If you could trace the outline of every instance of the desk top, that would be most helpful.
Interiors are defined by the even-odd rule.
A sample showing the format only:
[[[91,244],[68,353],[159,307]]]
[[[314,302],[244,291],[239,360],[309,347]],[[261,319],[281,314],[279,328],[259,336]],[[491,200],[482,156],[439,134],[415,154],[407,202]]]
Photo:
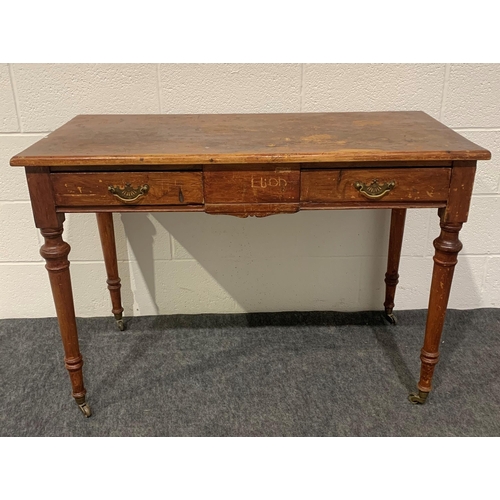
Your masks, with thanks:
[[[329,162],[486,160],[491,158],[490,152],[466,139],[422,111],[397,111],[395,112],[251,114],[153,115],[79,115],[21,153],[11,159],[11,166],[31,166],[134,165],[168,164],[183,165],[201,164]]]

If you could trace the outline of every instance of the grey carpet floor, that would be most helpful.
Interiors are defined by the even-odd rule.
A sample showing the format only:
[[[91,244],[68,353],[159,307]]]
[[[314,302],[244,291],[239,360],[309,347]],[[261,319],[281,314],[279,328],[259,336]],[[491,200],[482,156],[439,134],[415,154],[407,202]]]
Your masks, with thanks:
[[[419,356],[425,323],[425,310],[398,312],[399,325],[395,327],[385,324],[378,312],[343,313],[323,312],[298,313],[137,317],[128,319],[126,332],[119,332],[111,318],[78,319],[81,347],[85,359],[84,376],[93,415],[90,419],[83,418],[70,395],[69,379],[62,362],[63,353],[55,318],[0,320],[0,436],[500,436],[500,308],[448,312],[433,389],[426,405],[414,406],[407,401],[407,393],[414,390],[419,372]]]

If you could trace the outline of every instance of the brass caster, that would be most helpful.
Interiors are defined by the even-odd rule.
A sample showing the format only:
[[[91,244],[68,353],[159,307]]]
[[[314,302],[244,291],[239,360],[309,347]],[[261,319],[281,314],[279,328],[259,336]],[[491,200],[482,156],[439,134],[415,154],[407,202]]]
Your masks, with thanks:
[[[393,325],[397,325],[397,321],[396,316],[392,313],[384,313],[384,317],[389,323]]]
[[[89,405],[85,402],[84,403],[78,404],[78,406],[82,412],[85,417],[88,418],[92,415],[91,409]]]
[[[414,393],[411,393],[408,397],[409,401],[414,404],[425,404],[427,398],[429,393],[428,392],[424,392],[419,390],[418,394]]]
[[[125,329],[125,325],[123,319],[121,311],[120,313],[114,315],[118,328],[120,331],[124,331]]]

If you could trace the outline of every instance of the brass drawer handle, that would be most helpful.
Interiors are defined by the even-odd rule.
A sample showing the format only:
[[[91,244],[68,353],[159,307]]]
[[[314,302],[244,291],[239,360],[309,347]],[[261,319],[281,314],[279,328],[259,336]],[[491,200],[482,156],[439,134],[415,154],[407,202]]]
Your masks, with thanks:
[[[354,184],[354,187],[363,195],[367,198],[372,199],[380,199],[391,191],[395,186],[397,182],[393,181],[387,182],[383,184],[379,184],[377,179],[374,179],[372,183],[368,185],[359,181]]]
[[[126,183],[124,189],[117,186],[108,185],[108,191],[121,201],[127,203],[132,203],[138,200],[140,197],[145,195],[149,190],[149,185],[145,184],[136,188],[133,188],[130,183]]]

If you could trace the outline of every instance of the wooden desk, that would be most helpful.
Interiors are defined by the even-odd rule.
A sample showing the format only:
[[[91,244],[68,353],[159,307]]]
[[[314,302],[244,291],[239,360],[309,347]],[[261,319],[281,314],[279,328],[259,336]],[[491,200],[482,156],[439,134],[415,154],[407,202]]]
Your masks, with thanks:
[[[370,113],[247,114],[231,115],[80,115],[10,160],[12,165],[25,167],[35,223],[46,240],[40,252],[46,261],[65,352],[65,364],[70,376],[74,398],[85,416],[90,416],[82,374],[83,361],[79,348],[68,262],[69,246],[62,238],[64,214],[70,212],[96,212],[113,312],[120,329],[124,329],[112,216],[112,212],[191,211],[247,217],[311,210],[347,209],[351,208],[392,209],[386,284],[385,316],[395,324],[393,311],[406,208],[434,207],[438,209],[442,233],[434,240],[435,254],[418,392],[409,396],[411,403],[424,403],[430,391],[455,264],[462,245],[458,237],[462,224],[467,220],[477,160],[490,160],[490,152],[474,144],[422,112],[378,112]]]

